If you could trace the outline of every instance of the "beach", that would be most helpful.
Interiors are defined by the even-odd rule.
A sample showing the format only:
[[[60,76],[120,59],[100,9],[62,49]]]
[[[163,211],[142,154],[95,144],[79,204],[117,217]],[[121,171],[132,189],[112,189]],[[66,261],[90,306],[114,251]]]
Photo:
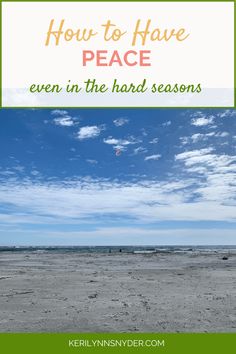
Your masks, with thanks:
[[[184,252],[168,253],[160,252],[152,254],[137,254],[122,252],[108,253],[45,252],[34,252],[29,250],[22,252],[0,252],[0,332],[236,332],[236,253],[225,254],[221,252]],[[227,259],[223,260],[224,255]]]

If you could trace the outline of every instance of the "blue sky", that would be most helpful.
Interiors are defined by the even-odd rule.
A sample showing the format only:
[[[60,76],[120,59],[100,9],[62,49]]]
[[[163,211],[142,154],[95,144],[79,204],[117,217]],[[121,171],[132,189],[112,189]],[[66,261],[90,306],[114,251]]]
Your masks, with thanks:
[[[63,110],[27,109],[21,110],[11,109],[0,111],[1,128],[0,133],[0,245],[115,245],[216,244],[236,244],[236,110],[132,109],[75,109]]]

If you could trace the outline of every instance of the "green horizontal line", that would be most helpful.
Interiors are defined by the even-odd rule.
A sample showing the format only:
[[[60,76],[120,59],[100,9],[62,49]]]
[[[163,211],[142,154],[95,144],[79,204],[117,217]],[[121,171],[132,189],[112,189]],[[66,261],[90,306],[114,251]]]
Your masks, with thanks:
[[[65,3],[72,2],[143,2],[147,3],[148,2],[233,2],[236,0],[147,0],[149,1],[141,0],[68,0],[70,1],[62,0],[9,0],[0,0],[0,2],[67,2]]]

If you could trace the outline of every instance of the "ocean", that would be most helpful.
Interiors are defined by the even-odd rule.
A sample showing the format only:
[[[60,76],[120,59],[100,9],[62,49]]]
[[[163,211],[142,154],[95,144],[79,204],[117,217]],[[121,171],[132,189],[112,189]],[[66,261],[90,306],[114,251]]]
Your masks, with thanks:
[[[188,245],[178,246],[180,245],[154,246],[125,246],[119,245],[121,246],[0,246],[0,252],[22,252],[45,253],[109,253],[183,253],[181,252],[188,253],[205,253],[209,252],[210,253],[214,252],[217,253],[221,252],[226,253],[236,253],[236,245],[231,246],[227,245],[202,245],[198,246]]]

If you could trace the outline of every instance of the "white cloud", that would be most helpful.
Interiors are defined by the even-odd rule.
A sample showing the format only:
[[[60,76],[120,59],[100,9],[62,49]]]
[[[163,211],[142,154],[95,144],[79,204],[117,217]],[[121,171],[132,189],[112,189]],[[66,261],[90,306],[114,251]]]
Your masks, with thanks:
[[[68,112],[64,110],[61,110],[57,109],[52,111],[51,110],[51,115],[58,116],[67,116],[68,114]]]
[[[99,162],[97,160],[91,159],[87,159],[86,161],[91,164],[96,164]]]
[[[191,137],[192,142],[195,143],[203,139],[204,139],[204,134],[196,133],[198,134],[193,134]]]
[[[221,118],[227,118],[236,117],[236,110],[225,110],[225,111],[218,113],[217,116]]]
[[[66,127],[73,126],[74,124],[74,122],[72,118],[68,116],[69,117],[59,117],[54,119],[54,123],[57,125],[64,126],[68,126]]]
[[[143,136],[147,136],[148,135],[147,131],[143,128],[142,127],[141,132]]]
[[[114,149],[119,149],[124,151],[128,145],[131,145],[136,144],[141,142],[140,140],[135,138],[135,137],[132,136],[127,139],[118,139],[111,137],[109,137],[103,140],[104,143],[109,145],[113,145],[114,147]]]
[[[77,124],[77,119],[73,117],[70,116],[67,111],[63,110],[57,110],[59,109],[51,111],[51,115],[56,116],[53,121],[57,125],[67,127],[74,126],[76,122]],[[48,123],[48,121],[45,121],[45,123]]]
[[[185,136],[179,138],[181,142],[181,145],[185,145],[189,143],[190,142],[190,138]]]
[[[31,173],[31,175],[35,176],[39,176],[40,174],[40,172],[36,170],[32,170]]]
[[[77,134],[77,138],[80,140],[84,140],[87,139],[94,138],[100,135],[101,131],[105,129],[104,128],[103,126],[84,126],[83,128],[82,126]]]
[[[8,170],[0,170],[0,175],[5,176],[11,176],[15,175],[15,172]]]
[[[210,128],[216,127],[218,126],[213,125],[214,122],[216,117],[212,114],[210,114],[206,111],[196,111],[190,115],[192,125],[201,127],[208,126],[208,124]]]
[[[210,154],[196,154],[192,156],[188,156],[188,153],[184,153],[176,156],[176,160],[180,159],[184,160],[185,166],[189,167],[198,164],[205,166],[209,168],[215,169],[227,166],[233,162],[236,161],[236,156],[231,156],[223,154],[224,155]]]
[[[214,150],[213,148],[204,148],[204,149],[189,151],[188,151],[175,155],[175,159],[178,160],[183,160],[197,156],[202,156],[208,154]]]
[[[196,180],[191,178],[173,181],[156,181],[144,180],[130,183],[88,178],[80,179],[76,181],[64,181],[56,183],[32,183],[28,181],[22,182],[9,182],[0,185],[0,202],[2,206],[7,205],[8,209],[13,211],[7,214],[0,214],[1,225],[7,224],[12,225],[44,223],[51,224],[81,224],[82,219],[91,224],[96,222],[96,217],[108,215],[113,221],[115,216],[122,216],[123,221],[127,217],[132,218],[138,222],[149,223],[164,220],[215,220],[236,221],[235,204],[232,198],[234,188],[229,186],[235,181],[231,175],[222,181],[222,176],[213,175],[208,181],[196,184]],[[191,200],[196,193],[200,194],[197,200]]]
[[[212,132],[204,134],[200,133],[196,133],[189,137],[185,136],[186,137],[180,137],[181,144],[183,145],[200,142],[201,141],[207,141],[209,137],[221,138],[229,136],[229,133],[227,132]]]
[[[208,148],[204,149],[196,150],[186,152],[176,155],[175,159],[185,164],[185,173],[194,174],[196,181],[195,193],[202,202],[215,202],[222,206],[223,205],[227,205],[236,206],[236,156],[232,155],[214,153],[212,148]],[[200,173],[205,180],[200,180],[196,178],[196,173]]]
[[[139,148],[135,148],[134,151],[134,155],[141,154],[142,153],[146,153],[148,150],[147,149],[142,147],[137,147]]]
[[[192,166],[198,164],[209,167],[216,169],[214,170],[224,167],[228,166],[232,163],[236,161],[236,156],[232,156],[224,154],[219,155],[217,154],[211,153],[214,151],[213,148],[206,148],[204,149],[189,151],[182,153],[176,155],[175,158],[177,160],[182,160],[187,167]]]
[[[165,127],[170,126],[171,125],[171,121],[167,121],[163,123],[162,126]]]
[[[151,144],[154,144],[158,143],[159,139],[157,137],[155,138],[148,142]]]
[[[121,117],[119,118],[118,118],[113,121],[114,125],[118,127],[122,126],[126,124],[128,124],[129,121],[130,120],[125,117]]]
[[[213,132],[205,134],[198,133],[194,134],[190,137],[191,142],[196,143],[200,141],[204,141],[208,140],[209,137],[212,137],[216,134]]]
[[[227,132],[219,132],[215,134],[215,137],[225,137],[229,136],[229,133]]]
[[[121,141],[123,140],[116,139],[111,137],[103,140],[104,142],[105,143],[111,145],[116,145]]]
[[[208,117],[204,117],[194,118],[191,120],[191,123],[192,125],[201,127],[202,126],[206,126],[211,124],[214,123],[214,117],[212,116]]]
[[[159,160],[161,156],[160,154],[153,154],[155,155],[146,156],[144,160],[146,161],[153,160]]]
[[[23,171],[24,173],[25,168],[23,166],[19,165],[12,168],[17,171],[22,173]]]

